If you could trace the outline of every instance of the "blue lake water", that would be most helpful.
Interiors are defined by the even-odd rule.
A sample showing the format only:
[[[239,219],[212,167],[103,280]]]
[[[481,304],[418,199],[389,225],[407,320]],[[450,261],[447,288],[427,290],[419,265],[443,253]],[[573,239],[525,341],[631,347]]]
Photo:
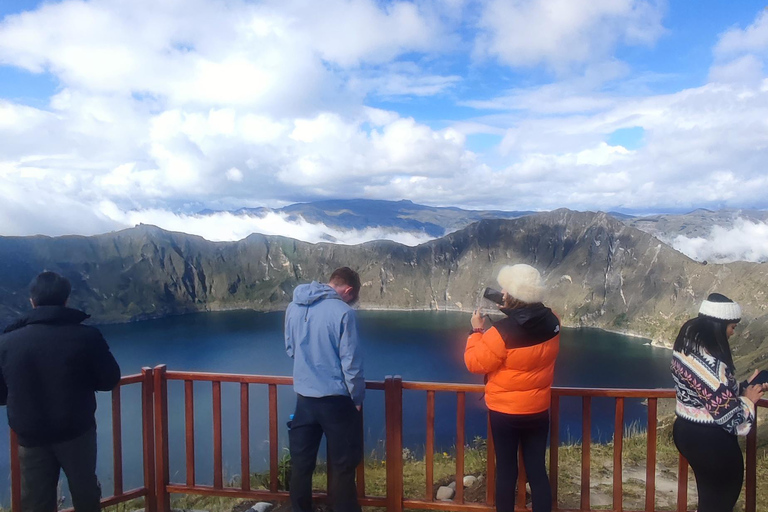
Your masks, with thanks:
[[[291,376],[292,362],[285,354],[283,343],[283,313],[261,313],[250,311],[232,311],[191,315],[101,327],[125,375],[139,373],[142,366],[165,364],[172,370]],[[463,352],[469,325],[469,314],[448,312],[405,312],[363,311],[359,314],[367,380],[383,380],[386,375],[401,375],[404,380],[419,381],[482,383],[482,376],[469,374],[464,367]],[[555,377],[555,386],[622,388],[668,388],[673,385],[669,371],[670,351],[647,345],[647,341],[593,329],[563,329]],[[126,490],[143,485],[139,398],[139,386],[127,386],[122,393],[124,478]],[[212,483],[212,427],[211,384],[195,384],[195,422],[196,472],[198,483]],[[224,480],[239,474],[239,384],[222,383]],[[267,386],[250,386],[250,439],[252,472],[268,468]],[[185,481],[183,391],[182,382],[169,382],[169,420],[172,481]],[[404,445],[420,453],[425,443],[426,392],[404,391]],[[105,495],[112,494],[111,408],[109,394],[100,393],[97,416],[99,427],[99,473]],[[456,443],[456,396],[450,393],[436,393],[436,448],[445,451]],[[365,402],[366,452],[381,451],[384,435],[383,391],[369,391]],[[592,407],[592,439],[609,440],[613,434],[613,399],[594,399]],[[581,438],[581,399],[561,399],[561,440]],[[469,394],[467,398],[466,440],[486,435],[485,408],[480,394]],[[280,386],[278,400],[281,451],[288,445],[285,424],[296,402],[291,387]],[[639,400],[627,400],[625,406],[626,424],[646,425],[647,410]],[[0,475],[9,475],[7,422],[0,421]],[[0,504],[9,504],[10,476],[0,483]]]

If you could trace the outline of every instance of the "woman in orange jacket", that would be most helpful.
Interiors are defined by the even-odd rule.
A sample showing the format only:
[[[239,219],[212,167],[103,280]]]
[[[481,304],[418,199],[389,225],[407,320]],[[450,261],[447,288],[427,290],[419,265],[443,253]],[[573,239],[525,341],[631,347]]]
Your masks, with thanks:
[[[533,512],[550,512],[552,505],[551,490],[545,466],[545,453],[549,428],[549,409],[555,362],[559,351],[560,325],[558,317],[542,303],[544,289],[539,272],[529,265],[519,264],[503,267],[496,278],[503,291],[503,304],[499,308],[506,316],[484,331],[484,318],[478,309],[471,317],[472,332],[469,336],[465,352],[465,363],[469,372],[486,375],[485,400],[490,412],[490,420],[496,455],[496,507],[498,512],[513,512],[515,501],[515,487],[518,475],[517,462],[518,445],[522,446],[524,464],[531,489]]]

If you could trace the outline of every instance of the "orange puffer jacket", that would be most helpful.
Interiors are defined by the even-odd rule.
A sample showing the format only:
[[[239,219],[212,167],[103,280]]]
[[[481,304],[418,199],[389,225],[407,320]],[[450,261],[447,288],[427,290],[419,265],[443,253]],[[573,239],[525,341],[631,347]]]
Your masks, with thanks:
[[[560,325],[558,317],[549,309],[540,304],[512,310],[502,310],[508,317],[495,323],[484,333],[473,333],[468,337],[464,358],[469,372],[486,375],[485,400],[489,409],[506,414],[533,414],[547,410],[550,404],[555,362],[559,351]]]

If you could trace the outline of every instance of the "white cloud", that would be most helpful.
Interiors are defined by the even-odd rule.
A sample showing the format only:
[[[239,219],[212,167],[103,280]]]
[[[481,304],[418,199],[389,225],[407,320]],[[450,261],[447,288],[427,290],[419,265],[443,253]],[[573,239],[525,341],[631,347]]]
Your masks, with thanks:
[[[713,226],[707,237],[688,237],[681,235],[663,240],[678,250],[695,260],[717,263],[726,263],[735,261],[768,262],[768,224],[761,222],[756,222],[741,218],[736,218],[732,227]]]
[[[715,61],[710,70],[710,80],[715,82],[753,84],[759,83],[764,76],[763,70],[768,53],[768,11],[764,10],[757,15],[754,22],[744,29],[733,27],[722,34],[713,50]]]
[[[742,29],[735,27],[728,30],[721,35],[714,49],[715,56],[719,58],[725,58],[730,57],[744,53],[760,53],[768,50],[768,11],[763,9],[757,16],[754,22],[746,28]]]
[[[263,111],[281,114],[327,102],[334,103],[342,99],[341,80],[327,65],[353,69],[362,64],[388,61],[403,53],[441,50],[448,35],[436,13],[420,11],[415,3],[395,2],[383,6],[372,0],[332,0],[317,2],[274,0],[254,4],[241,0],[231,0],[224,9],[220,3],[206,0],[136,1],[105,0],[95,1],[68,0],[42,5],[36,10],[6,17],[0,24],[0,63],[14,65],[36,73],[50,71],[66,86],[100,94],[136,94],[157,96],[174,106],[190,104],[257,106]]]
[[[288,215],[275,212],[267,212],[264,216],[238,215],[227,212],[218,212],[208,215],[181,214],[155,209],[122,211],[113,203],[105,202],[98,206],[99,213],[112,220],[118,225],[129,228],[140,223],[155,225],[164,229],[198,235],[212,241],[234,241],[242,239],[253,233],[284,236],[312,243],[329,242],[352,245],[374,240],[385,239],[412,246],[420,244],[432,239],[429,235],[384,228],[353,229],[345,230],[327,226],[321,223],[308,223],[302,218],[291,220]]]
[[[752,55],[746,55],[723,64],[715,65],[710,68],[709,78],[711,82],[732,83],[759,84],[763,78],[763,62],[759,59]]]
[[[228,180],[235,182],[242,182],[243,178],[243,172],[234,167],[226,171],[225,175]]]
[[[299,197],[336,196],[343,182],[347,197],[360,195],[371,176],[378,184],[397,179],[413,166],[421,175],[449,173],[471,161],[459,134],[450,129],[437,131],[396,113],[366,107],[362,101],[371,90],[387,96],[438,94],[455,84],[459,77],[425,72],[418,64],[390,62],[403,53],[445,51],[459,40],[443,23],[462,9],[460,3],[442,6],[397,1],[385,4],[371,0],[331,0],[322,3],[270,0],[257,4],[240,0],[229,1],[226,8],[208,0],[171,1],[66,0],[0,19],[0,63],[54,76],[61,85],[45,110],[0,101],[0,164],[11,182],[31,173],[40,188],[52,192],[67,177],[72,200],[86,203],[106,199],[134,209],[217,202],[232,208]],[[371,72],[379,62],[397,75]]]
[[[395,99],[399,97],[420,97],[431,96],[446,93],[456,87],[462,80],[462,76],[454,75],[430,74],[426,72],[417,64],[413,62],[393,62],[371,67],[352,73],[349,80],[349,88],[362,94],[368,91],[372,94],[382,98]]]
[[[632,81],[642,82],[627,63],[616,60],[615,50],[624,45],[651,45],[662,33],[663,2],[632,0],[499,2],[381,2],[370,0],[227,2],[227,10],[209,0],[168,1],[68,0],[0,20],[0,62],[53,76],[58,86],[47,107],[34,108],[0,99],[0,199],[28,217],[14,224],[12,210],[1,206],[2,233],[34,233],[36,222],[48,233],[102,230],[131,224],[130,211],[150,223],[154,217],[209,234],[203,221],[179,213],[207,207],[225,209],[326,198],[408,199],[427,204],[518,210],[700,207],[705,206],[768,207],[768,141],[768,85],[764,73],[764,13],[748,28],[727,30],[716,47],[709,83],[666,94],[652,94]],[[544,85],[495,76],[507,89],[500,91],[490,82],[479,100],[466,91],[497,63],[519,67],[539,65],[561,72],[559,81]],[[630,150],[608,142],[611,132],[629,127],[643,127],[643,146]],[[468,57],[461,45],[470,43],[475,22],[481,27],[476,51],[495,60],[456,65]],[[483,154],[469,150],[485,133],[497,146]],[[492,110],[492,114],[455,121],[465,107]],[[30,205],[51,204],[55,216],[36,206],[28,211],[16,198],[31,195]],[[97,207],[106,200],[122,213],[108,216]],[[419,111],[423,95],[440,95],[430,107]],[[236,236],[253,228],[243,224]]]
[[[654,43],[663,32],[661,21],[665,3],[640,0],[489,0],[485,5],[480,22],[482,33],[476,44],[476,55],[493,57],[510,66],[530,66],[545,64],[557,70],[565,70],[571,67],[602,60],[610,56],[616,44],[639,45],[649,45]]]

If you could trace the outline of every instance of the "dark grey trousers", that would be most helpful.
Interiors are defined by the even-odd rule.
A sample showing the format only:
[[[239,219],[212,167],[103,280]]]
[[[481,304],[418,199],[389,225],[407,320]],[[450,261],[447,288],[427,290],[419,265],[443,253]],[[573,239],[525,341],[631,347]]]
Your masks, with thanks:
[[[291,462],[290,494],[293,512],[312,512],[312,477],[323,433],[328,441],[328,455],[330,460],[332,476],[329,491],[334,512],[360,512],[361,508],[357,500],[355,476],[356,468],[363,456],[362,415],[355,407],[349,396],[329,396],[318,398],[312,398],[298,395],[296,410],[289,429],[289,439]]]
[[[77,438],[61,443],[36,447],[19,447],[19,456],[21,472],[21,504],[23,512],[54,512],[57,508],[57,488],[60,472],[62,468],[67,478],[74,509],[78,512],[99,512],[100,506],[101,491],[96,475],[96,430],[92,429]]]

